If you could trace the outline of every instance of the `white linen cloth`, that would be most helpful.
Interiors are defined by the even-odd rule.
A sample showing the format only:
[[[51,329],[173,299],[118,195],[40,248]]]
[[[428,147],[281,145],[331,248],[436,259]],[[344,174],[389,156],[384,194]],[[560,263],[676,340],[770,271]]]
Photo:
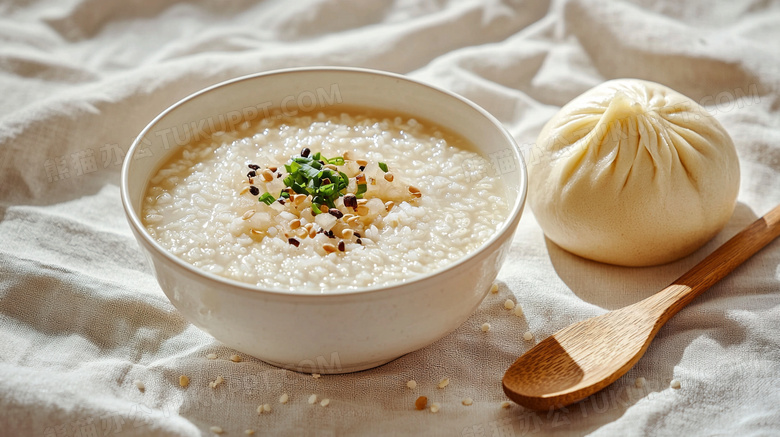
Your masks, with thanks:
[[[604,391],[564,410],[537,413],[516,406],[502,408],[501,378],[506,368],[533,343],[521,338],[529,330],[540,340],[573,322],[638,301],[665,286],[780,200],[780,7],[769,2],[591,1],[407,1],[307,0],[298,2],[202,1],[11,0],[0,7],[0,436],[210,436],[210,426],[220,426],[227,435],[241,435],[249,428],[261,435],[427,435],[500,436],[543,435],[771,435],[780,430],[780,241],[775,241],[673,318],[634,369]],[[701,250],[673,264],[648,268],[623,268],[593,263],[567,253],[546,240],[527,208],[498,281],[500,292],[488,296],[475,314],[454,333],[432,345],[374,370],[319,378],[279,369],[247,356],[239,364],[227,360],[234,353],[185,321],[168,302],[147,266],[125,220],[118,189],[120,163],[134,136],[160,111],[190,93],[226,79],[271,69],[311,65],[349,65],[401,72],[457,92],[486,108],[503,122],[527,151],[543,124],[562,104],[605,79],[632,77],[660,82],[704,104],[732,135],[741,160],[742,182],[736,211],[726,228]],[[420,394],[442,405],[437,414],[412,408]],[[503,308],[506,298],[518,302],[525,310],[522,318]],[[310,393],[331,400],[327,407],[307,403]],[[221,374],[226,382],[213,391],[207,384]],[[177,382],[181,373],[193,381],[185,390]],[[258,416],[256,407],[267,402],[273,410]],[[682,381],[679,391],[668,388],[672,378]],[[445,376],[451,383],[441,390],[435,386]],[[644,388],[634,387],[637,377],[647,378]],[[283,392],[291,396],[287,405],[277,402]],[[489,333],[479,330],[484,321],[492,324]],[[133,384],[136,379],[146,384],[143,393]]]

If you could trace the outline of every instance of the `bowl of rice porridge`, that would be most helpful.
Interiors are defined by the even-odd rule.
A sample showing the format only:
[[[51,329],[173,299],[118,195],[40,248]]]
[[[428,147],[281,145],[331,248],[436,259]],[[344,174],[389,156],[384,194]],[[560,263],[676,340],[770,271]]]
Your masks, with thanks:
[[[488,292],[504,260],[524,206],[526,191],[525,163],[513,138],[490,113],[455,94],[397,74],[354,68],[316,67],[273,71],[230,80],[188,96],[159,115],[141,133],[128,151],[122,170],[122,200],[130,226],[166,296],[189,321],[228,346],[280,367],[310,373],[343,373],[375,367],[431,343],[453,331],[471,315]]]

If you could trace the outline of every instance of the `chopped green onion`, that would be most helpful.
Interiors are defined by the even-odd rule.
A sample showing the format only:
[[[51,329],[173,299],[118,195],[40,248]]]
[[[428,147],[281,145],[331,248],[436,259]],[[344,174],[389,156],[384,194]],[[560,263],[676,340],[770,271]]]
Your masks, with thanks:
[[[357,198],[362,198],[362,196],[367,190],[367,184],[358,184],[357,187],[357,192],[355,193]]]
[[[378,164],[379,168],[385,172],[388,172],[388,167],[386,163],[380,162]]]
[[[343,157],[335,157],[333,158],[327,159],[327,162],[334,165],[344,165],[345,161]]]
[[[276,200],[272,194],[271,196],[271,194],[267,192],[265,193],[259,197],[259,201],[266,204],[266,205],[270,205]]]

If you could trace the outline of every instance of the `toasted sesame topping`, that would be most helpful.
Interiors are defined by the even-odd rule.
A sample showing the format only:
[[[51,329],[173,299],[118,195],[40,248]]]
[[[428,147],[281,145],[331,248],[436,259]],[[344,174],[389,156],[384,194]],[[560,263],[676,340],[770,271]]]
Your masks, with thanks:
[[[359,216],[366,216],[369,212],[369,208],[363,205],[359,205],[356,211]]]
[[[360,166],[366,166],[368,165],[368,161],[364,159],[356,159],[355,162]]]
[[[256,432],[252,429],[247,429],[243,432],[247,435],[254,435],[255,433]]]
[[[416,198],[420,198],[421,197],[421,193],[419,189],[413,186],[409,186],[408,189],[408,190],[412,195],[412,196]]]
[[[279,403],[284,404],[286,404],[289,400],[289,395],[286,393],[285,393],[281,395],[279,399]]]
[[[210,429],[211,432],[215,434],[221,434],[224,432],[222,428],[218,426],[211,426]]]
[[[638,377],[635,381],[635,385],[637,388],[641,388],[645,386],[646,380],[644,377]]]
[[[312,226],[313,227],[309,228],[309,232],[308,234],[310,238],[314,238],[316,236],[317,232],[317,230]]]
[[[441,407],[439,403],[433,403],[430,408],[430,411],[433,413],[437,413],[439,412]]]
[[[145,391],[145,386],[143,382],[137,379],[133,381],[134,385],[136,386],[138,390],[142,392]]]
[[[350,193],[348,193],[343,196],[343,201],[345,206],[349,208],[353,208],[353,209],[357,207],[357,198],[354,194]]]
[[[389,182],[392,182],[394,179],[394,177],[392,173],[385,173],[384,178],[386,180]]]
[[[364,173],[360,173],[355,176],[356,182],[358,184],[366,184],[366,177]]]
[[[222,383],[224,382],[224,380],[222,376],[217,376],[217,378],[209,383],[210,388],[215,389]]]
[[[411,389],[415,389],[417,386],[417,384],[415,380],[411,380],[406,383],[407,387]]]
[[[295,238],[288,238],[288,243],[296,247],[299,247],[300,243],[300,241]]]
[[[486,322],[482,324],[481,329],[483,332],[487,332],[491,329],[491,325],[488,323]]]
[[[242,195],[246,194],[250,189],[249,186],[244,186],[246,187],[243,187],[239,194]]]
[[[263,233],[263,232],[257,229],[251,229],[250,232],[251,234],[256,235],[262,235]]]
[[[256,186],[253,185],[249,187],[249,192],[254,196],[259,195],[260,191]]]
[[[388,212],[392,210],[394,206],[394,202],[393,201],[389,201],[385,203],[385,208]]]
[[[524,313],[522,307],[519,305],[517,305],[514,310],[514,314],[518,317],[522,317]]]
[[[473,404],[473,400],[472,399],[467,397],[468,398],[464,398],[461,403],[465,406],[470,406]]]
[[[261,167],[259,165],[253,164],[248,164],[248,168],[250,168],[252,170],[257,170]]]
[[[509,401],[504,401],[500,404],[501,408],[508,409],[511,405]]]
[[[528,331],[523,334],[523,336],[524,340],[529,341],[533,340],[533,334],[529,331]]]
[[[189,377],[185,375],[181,375],[179,378],[179,384],[180,386],[185,388],[189,386],[190,381]]]
[[[217,355],[214,353],[210,353],[206,355],[207,360],[208,359],[212,359],[212,360],[217,358]]]
[[[235,354],[230,356],[230,360],[234,362],[241,362],[242,360],[242,358],[238,355]]]
[[[307,157],[310,155],[311,151],[309,148],[303,148],[301,151],[301,156],[303,157]]]
[[[256,172],[253,170],[251,171],[249,171],[246,175],[248,179],[251,179],[255,177],[256,176]]]
[[[315,379],[317,379],[321,378],[321,374],[317,373],[312,373],[312,377]]]
[[[271,412],[271,405],[267,403],[262,405],[263,412],[267,412],[265,413]]]
[[[515,302],[510,299],[507,299],[504,303],[504,308],[508,309],[509,310],[513,309],[515,306]]]
[[[340,240],[337,247],[340,252],[344,252],[346,247],[345,246],[345,242],[342,240],[341,242]]]
[[[416,399],[415,404],[415,408],[418,410],[423,410],[426,408],[428,399],[424,396],[421,396]]]
[[[670,383],[670,387],[673,389],[680,389],[681,387],[681,383],[679,380],[675,379],[673,379]]]
[[[320,404],[323,407],[327,407],[329,405],[330,401],[330,400],[326,398],[321,401]]]
[[[344,214],[339,210],[335,208],[330,208],[328,211],[329,214],[337,218],[342,218]]]
[[[354,235],[354,230],[350,229],[351,228],[347,228],[342,231],[342,238],[347,239],[349,239],[353,237]]]
[[[311,404],[315,404],[317,401],[317,396],[316,394],[312,394],[308,399],[308,403]]]
[[[494,294],[498,293],[498,285],[495,283],[493,283],[490,289],[490,292]]]
[[[249,209],[251,210],[247,210],[242,216],[243,221],[244,220],[248,220],[254,216],[255,214],[255,210],[253,209]]]
[[[272,182],[275,177],[274,173],[268,169],[264,169],[261,174],[262,178],[265,182],[270,182],[271,180]]]
[[[441,379],[437,386],[438,388],[442,389],[448,385],[449,385],[450,381],[449,378],[444,378],[442,379]]]
[[[289,222],[289,226],[291,230],[294,230],[300,227],[301,226],[301,222],[300,219],[294,219]]]
[[[338,249],[333,245],[328,243],[324,243],[326,244],[323,244],[323,249],[328,253],[332,253],[336,251]]]

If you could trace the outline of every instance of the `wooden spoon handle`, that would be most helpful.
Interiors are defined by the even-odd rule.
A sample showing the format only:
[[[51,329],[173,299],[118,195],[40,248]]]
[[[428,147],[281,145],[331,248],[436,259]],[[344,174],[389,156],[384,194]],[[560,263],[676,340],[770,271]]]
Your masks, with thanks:
[[[647,299],[655,307],[664,311],[661,322],[662,324],[696,297],[708,289],[727,275],[737,267],[780,235],[780,204],[737,234],[658,294]]]

